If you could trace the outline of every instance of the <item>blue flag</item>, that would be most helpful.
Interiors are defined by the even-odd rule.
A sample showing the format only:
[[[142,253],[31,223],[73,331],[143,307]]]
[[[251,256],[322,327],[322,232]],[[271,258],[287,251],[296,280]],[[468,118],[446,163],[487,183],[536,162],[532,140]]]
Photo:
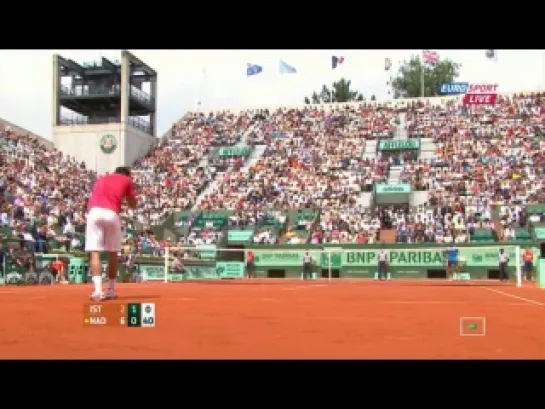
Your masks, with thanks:
[[[256,75],[262,72],[263,71],[263,67],[255,64],[248,63],[247,66],[247,76],[251,76]]]
[[[285,61],[280,60],[279,69],[281,74],[290,74],[295,73],[297,72],[295,68],[296,67],[291,66],[284,62]]]

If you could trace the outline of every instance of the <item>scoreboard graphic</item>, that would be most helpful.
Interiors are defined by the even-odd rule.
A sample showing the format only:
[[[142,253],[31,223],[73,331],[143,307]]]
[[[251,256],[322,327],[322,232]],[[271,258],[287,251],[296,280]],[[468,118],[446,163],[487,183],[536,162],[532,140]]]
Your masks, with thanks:
[[[156,311],[155,303],[133,303],[125,304],[103,303],[88,303],[84,305],[84,314],[83,321],[85,326],[132,327],[155,327],[156,323],[155,315]]]

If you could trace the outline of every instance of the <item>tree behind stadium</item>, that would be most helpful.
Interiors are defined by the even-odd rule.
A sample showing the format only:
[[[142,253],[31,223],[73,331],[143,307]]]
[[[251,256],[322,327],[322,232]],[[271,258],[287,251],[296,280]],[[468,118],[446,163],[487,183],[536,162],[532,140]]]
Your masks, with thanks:
[[[392,86],[394,98],[406,98],[421,97],[421,76],[422,64],[419,56],[414,56],[408,61],[404,61],[401,66],[397,74],[392,81]],[[446,59],[441,61],[434,67],[425,66],[424,71],[425,78],[424,82],[425,88],[425,97],[438,96],[441,84],[445,83],[452,82],[458,78],[461,64]]]
[[[357,91],[351,89],[351,81],[341,78],[339,81],[333,82],[331,89],[327,85],[323,85],[321,91],[319,92],[314,91],[310,98],[305,97],[304,104],[315,104],[337,102],[363,101],[364,99],[363,95]]]

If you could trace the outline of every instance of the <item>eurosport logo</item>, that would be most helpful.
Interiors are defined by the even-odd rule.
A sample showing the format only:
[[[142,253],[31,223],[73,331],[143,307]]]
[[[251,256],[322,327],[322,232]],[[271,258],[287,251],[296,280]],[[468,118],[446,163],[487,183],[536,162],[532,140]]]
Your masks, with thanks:
[[[464,97],[463,102],[464,105],[495,105],[497,98],[497,94],[498,84],[471,84]]]
[[[463,101],[463,105],[495,105],[497,98],[497,94],[498,84],[479,84],[481,83],[470,84],[467,82],[454,82],[452,83],[444,83],[441,85],[440,92],[441,95],[456,95],[465,94]]]
[[[469,85],[469,83],[465,82],[454,82],[452,83],[443,83],[440,88],[440,94],[445,95],[453,95],[464,94],[468,91]]]

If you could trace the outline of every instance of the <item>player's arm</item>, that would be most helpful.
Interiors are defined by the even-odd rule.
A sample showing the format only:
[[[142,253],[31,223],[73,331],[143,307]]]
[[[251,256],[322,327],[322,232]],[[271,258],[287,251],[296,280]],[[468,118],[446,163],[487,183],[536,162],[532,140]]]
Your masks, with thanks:
[[[137,207],[137,201],[134,188],[134,184],[133,184],[132,180],[131,180],[128,186],[126,196],[127,201],[129,208],[134,209]]]

